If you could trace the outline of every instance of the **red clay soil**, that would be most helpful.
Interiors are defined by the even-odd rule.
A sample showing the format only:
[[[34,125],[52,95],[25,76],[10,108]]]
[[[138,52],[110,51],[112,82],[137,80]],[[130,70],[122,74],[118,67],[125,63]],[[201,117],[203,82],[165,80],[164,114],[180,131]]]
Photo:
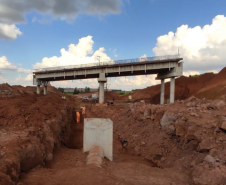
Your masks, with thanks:
[[[130,148],[123,154],[121,144],[118,138],[118,134],[114,133],[114,154],[113,156],[115,161],[111,162],[105,159],[101,167],[89,166],[86,165],[86,159],[87,155],[82,153],[81,149],[74,150],[66,148],[59,149],[54,153],[54,157],[52,161],[47,162],[44,168],[40,166],[32,170],[28,173],[23,173],[21,176],[20,183],[24,185],[30,185],[37,184],[44,185],[63,184],[67,185],[80,184],[119,184],[123,185],[138,184],[144,184],[142,185],[151,184],[161,185],[170,184],[190,184],[191,182],[188,175],[176,169],[172,171],[172,169],[166,169],[156,168],[157,165],[151,161],[139,156],[131,154],[133,152]],[[93,109],[97,110],[93,105],[92,108],[87,106],[87,113],[85,117],[96,117],[95,113]],[[118,113],[117,109],[114,109],[114,107],[109,107],[108,111],[110,112]],[[98,108],[97,113],[101,110],[103,108]]]
[[[195,94],[203,87],[214,77],[215,77],[215,74],[211,73],[207,73],[199,76],[187,77],[180,77],[175,80],[175,97],[176,101],[178,99],[183,100]],[[154,86],[148,87],[142,90],[139,90],[131,94],[133,99],[138,100],[147,100],[147,101],[155,104],[159,104],[160,102],[160,85],[156,85]],[[169,101],[170,83],[168,82],[166,83],[165,84],[165,103],[168,103]]]
[[[9,84],[5,83],[6,84],[0,84],[0,97],[4,97],[19,96],[21,93],[21,91],[16,88],[11,87]]]
[[[63,144],[66,145],[69,139],[70,133],[71,132],[70,123],[74,122],[73,111],[75,104],[75,100],[68,96],[66,100],[63,100],[61,96],[57,94],[50,94],[46,96],[42,95],[25,94],[20,96],[12,97],[0,98],[0,153],[1,151],[0,160],[0,184],[14,184],[19,181],[20,172],[26,172],[34,167],[38,165],[43,165],[47,161],[52,159],[53,154],[53,149]]]
[[[222,100],[211,101],[192,97],[184,101],[178,101],[174,104],[170,104],[165,106],[141,103],[132,103],[126,106],[96,106],[92,104],[88,105],[86,117],[91,118],[110,118],[114,124],[114,162],[105,159],[101,168],[86,165],[86,158],[87,154],[83,154],[81,149],[74,149],[82,147],[78,142],[82,143],[82,121],[80,125],[75,123],[75,112],[80,106],[72,96],[67,96],[66,101],[58,94],[41,95],[25,94],[13,97],[0,98],[0,184],[7,185],[48,185],[63,184],[67,185],[78,184],[104,184],[163,185],[170,184],[175,185],[180,184],[211,185],[226,184],[226,114],[226,103]],[[125,153],[122,153],[121,139],[127,140],[129,144]]]
[[[129,97],[124,95],[120,95],[115,91],[105,91],[105,100],[108,101],[112,101],[113,100],[113,96],[115,100],[118,101],[123,100],[127,100],[128,98]]]
[[[200,97],[205,97],[209,99],[216,99],[226,95],[226,67],[223,69],[213,78],[206,84],[205,85],[202,89],[199,90],[195,96]]]
[[[91,107],[90,111],[93,117],[111,118],[114,123],[114,133],[116,138],[128,140],[128,144],[127,154],[140,156],[159,168],[149,167],[145,170],[149,173],[149,177],[144,171],[144,167],[140,168],[139,163],[136,165],[137,171],[141,171],[140,176],[137,176],[129,170],[131,167],[132,163],[125,164],[125,169],[122,164],[118,169],[119,174],[113,173],[116,176],[120,178],[120,172],[125,179],[136,179],[136,182],[131,180],[132,184],[162,184],[156,175],[153,171],[156,170],[160,176],[165,173],[158,168],[165,170],[177,173],[178,175],[176,184],[215,185],[226,184],[226,149],[225,145],[226,141],[226,102],[221,100],[211,101],[203,99],[202,100],[192,97],[184,101],[178,101],[174,104],[170,104],[166,106],[156,105],[141,103],[134,103],[129,105],[129,107],[123,106]],[[146,178],[152,179],[155,178],[156,182],[146,181]],[[164,184],[175,184],[172,179]],[[181,178],[184,178],[185,182],[181,182]],[[160,177],[164,180],[164,177]]]

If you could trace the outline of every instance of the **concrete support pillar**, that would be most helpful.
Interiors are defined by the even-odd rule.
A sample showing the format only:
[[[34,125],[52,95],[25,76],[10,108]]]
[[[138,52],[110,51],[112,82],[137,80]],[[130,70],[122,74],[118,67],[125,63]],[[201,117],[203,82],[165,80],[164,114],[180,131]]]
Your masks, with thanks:
[[[104,103],[104,82],[99,82],[99,102],[100,104]]]
[[[47,86],[44,86],[44,95],[47,95]]]
[[[40,94],[40,85],[37,85],[37,94]]]
[[[175,77],[171,77],[170,86],[170,103],[174,103],[175,97]]]
[[[161,79],[161,86],[160,99],[160,104],[163,105],[165,100],[164,101],[165,91],[165,84],[164,83],[165,79]]]
[[[108,82],[107,81],[106,76],[105,78],[105,73],[100,73],[99,76],[98,80],[99,84],[99,103],[102,104],[104,103],[104,83]]]

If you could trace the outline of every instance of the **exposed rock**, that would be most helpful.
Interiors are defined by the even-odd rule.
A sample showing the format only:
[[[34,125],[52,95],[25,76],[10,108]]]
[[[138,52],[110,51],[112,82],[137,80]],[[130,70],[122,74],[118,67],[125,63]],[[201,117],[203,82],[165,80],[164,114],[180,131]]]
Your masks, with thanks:
[[[135,155],[140,155],[141,154],[141,150],[140,146],[136,146],[134,149],[135,153]]]
[[[197,132],[197,128],[199,127],[195,126],[190,126],[188,129],[186,137],[186,140],[189,141],[194,140],[198,142],[200,141],[200,137],[198,133]]]
[[[53,154],[52,153],[48,153],[46,157],[46,161],[51,161],[53,158]]]
[[[208,138],[203,140],[202,139],[201,143],[199,143],[197,150],[200,152],[207,152],[211,149],[215,147],[215,144],[213,138]]]
[[[142,141],[141,144],[141,146],[145,146],[146,144],[146,142]]]
[[[221,124],[220,128],[224,130],[225,132],[226,130],[226,121],[225,121]]]
[[[215,104],[215,105],[217,109],[221,109],[225,107],[225,102],[221,100],[219,101]]]
[[[191,116],[198,117],[199,117],[199,115],[193,112],[192,111]]]
[[[226,173],[222,171],[219,167],[214,167],[216,168],[211,169],[206,166],[196,166],[192,174],[193,181],[195,185],[222,185],[226,184]]]
[[[160,123],[162,127],[168,127],[172,124],[171,123],[175,122],[176,118],[175,114],[171,113],[167,113],[167,111],[163,116],[160,122]]]
[[[204,160],[205,161],[208,163],[213,164],[214,164],[216,160],[215,159],[215,158],[209,155],[207,155]]]

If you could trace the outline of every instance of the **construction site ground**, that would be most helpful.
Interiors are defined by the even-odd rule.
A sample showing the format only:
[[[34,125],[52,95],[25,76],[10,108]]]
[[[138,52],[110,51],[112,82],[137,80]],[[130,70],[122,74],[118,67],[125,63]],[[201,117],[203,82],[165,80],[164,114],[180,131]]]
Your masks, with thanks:
[[[104,105],[84,103],[75,97],[66,95],[66,99],[61,98],[63,94],[53,87],[49,87],[48,95],[37,95],[34,87],[10,86],[6,84],[0,84],[0,185],[35,185],[108,184],[136,184],[164,185],[168,184],[207,185],[221,185],[226,184],[226,98],[225,68],[218,74],[206,74],[196,77],[181,77],[176,80],[176,102],[172,104],[160,105],[156,103],[159,98],[159,93],[154,94],[148,91],[159,86],[154,86],[134,93],[134,97],[138,96],[135,102],[126,103],[126,96],[118,96],[113,92],[106,92],[106,100],[111,100],[114,96],[116,100],[115,105]],[[94,166],[86,164],[87,153],[83,153],[83,118],[110,118],[113,122],[114,139],[113,150],[113,162],[105,158],[101,167]],[[80,111],[82,105],[86,105],[86,114],[81,117],[81,123],[76,123],[76,111]],[[121,140],[128,140],[128,145],[126,151],[122,152]],[[141,95],[145,90],[150,94],[146,97]]]

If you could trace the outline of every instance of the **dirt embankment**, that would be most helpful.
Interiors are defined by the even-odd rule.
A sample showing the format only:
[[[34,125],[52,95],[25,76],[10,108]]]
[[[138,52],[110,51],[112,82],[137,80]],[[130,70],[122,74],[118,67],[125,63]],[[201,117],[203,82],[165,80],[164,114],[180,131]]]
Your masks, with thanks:
[[[70,124],[75,120],[73,112],[74,112],[75,100],[68,96],[66,100],[63,100],[60,95],[56,94],[46,95],[48,96],[40,95],[27,94],[14,97],[0,98],[0,165],[0,184],[8,185],[9,184],[14,184],[19,181],[20,172],[26,172],[38,165],[42,165],[47,161],[52,160],[53,156],[53,150],[59,146],[66,145],[69,139],[71,130]]]
[[[19,85],[11,86],[9,84],[5,83],[6,84],[0,84],[0,97],[11,97],[18,96],[26,94],[36,94],[37,90],[38,89],[34,86],[30,86],[24,87]],[[52,86],[48,86],[48,93],[51,94],[62,94],[58,89]],[[44,91],[44,87],[41,87],[40,89],[41,93],[42,95]]]
[[[210,80],[216,76],[215,74],[211,73],[207,73],[199,76],[187,77],[180,77],[176,79],[175,86],[175,99],[178,100],[178,99],[183,100],[191,96],[196,94],[199,90],[207,84],[208,84]],[[160,102],[160,85],[156,85],[154,86],[148,87],[144,89],[140,90],[137,91],[132,94],[131,94],[133,99],[138,100],[139,100],[143,99],[155,104],[159,104]],[[165,103],[168,103],[169,101],[170,83],[168,82],[166,83],[165,84]]]
[[[190,183],[198,185],[217,184],[226,184],[226,149],[225,145],[226,141],[226,106],[225,102],[221,100],[211,101],[203,99],[196,99],[194,96],[189,99],[184,101],[177,101],[176,103],[165,106],[140,103],[136,103],[132,104],[128,107],[123,107],[114,106],[105,108],[101,107],[93,107],[90,110],[94,116],[108,118],[112,119],[114,123],[114,132],[118,137],[120,139],[128,140],[129,144],[127,152],[131,154],[141,156],[151,163],[160,168],[167,169],[176,172],[181,173],[190,179]]]
[[[222,98],[226,99],[226,68],[224,68],[216,75],[201,89],[195,94],[195,96],[200,98],[203,97],[210,99],[215,99]]]

